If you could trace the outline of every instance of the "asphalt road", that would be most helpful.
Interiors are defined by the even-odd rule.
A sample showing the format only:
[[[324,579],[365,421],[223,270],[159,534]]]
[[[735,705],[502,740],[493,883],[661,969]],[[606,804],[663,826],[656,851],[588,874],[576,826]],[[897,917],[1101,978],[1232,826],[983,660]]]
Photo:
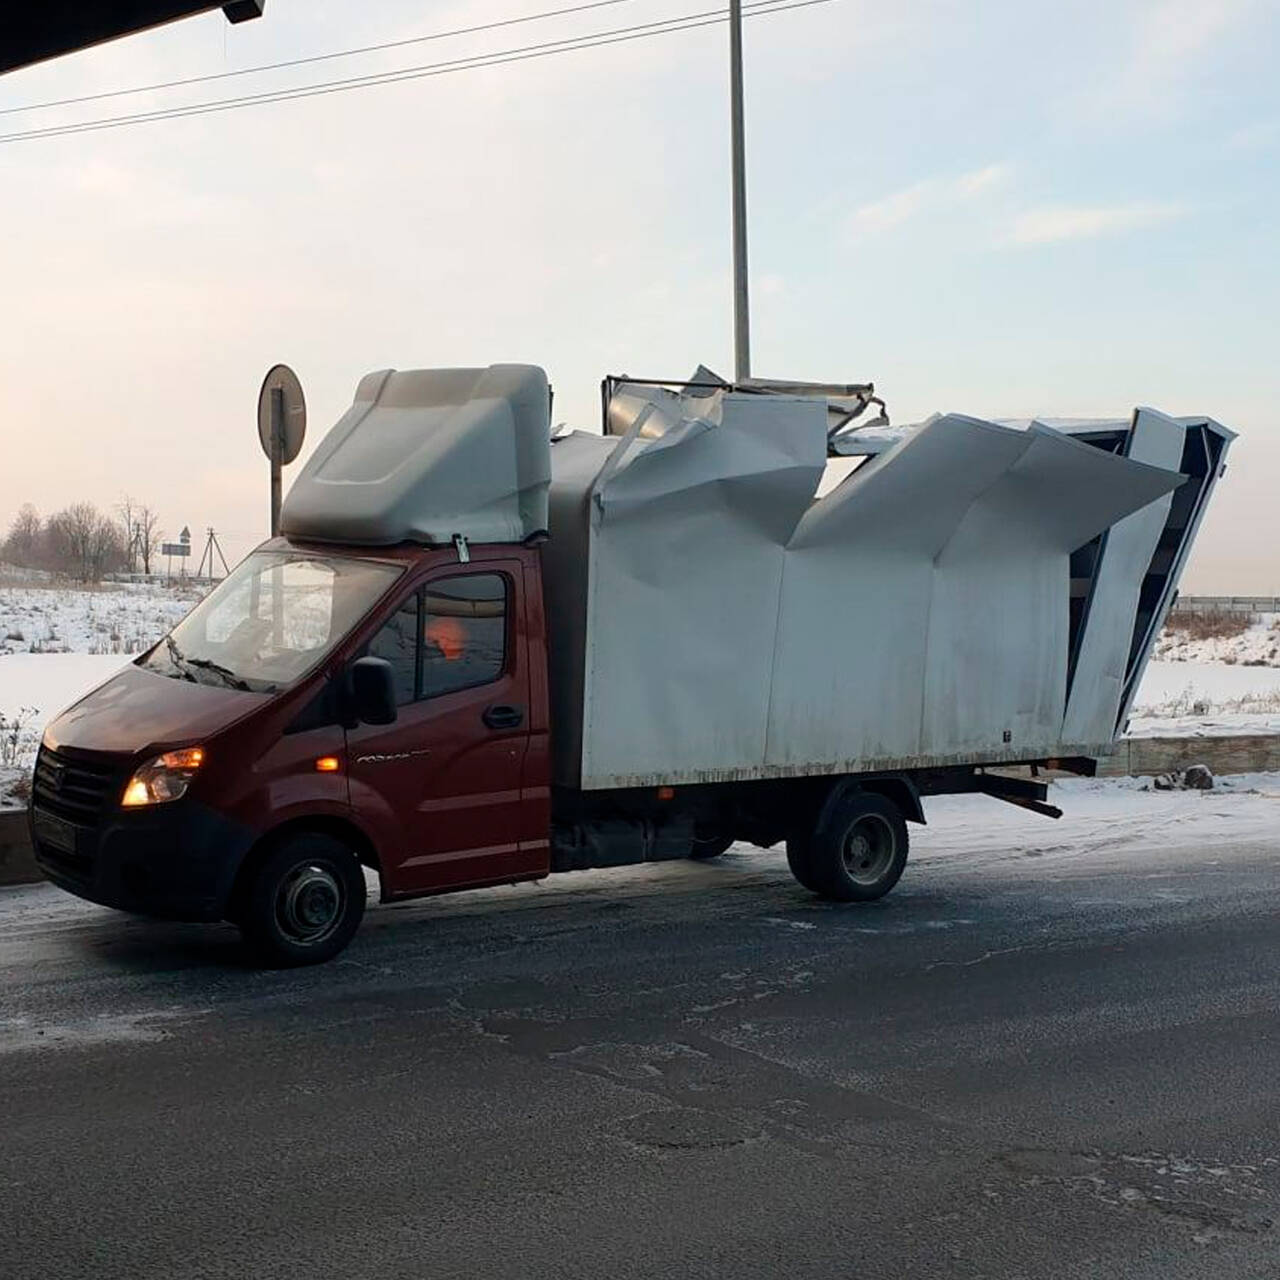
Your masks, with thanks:
[[[64,1277],[592,1277],[1277,1277],[1280,1273],[1280,838],[1181,843],[1176,823],[1154,848],[993,849],[984,857],[930,856],[928,838],[895,896],[867,908],[820,905],[789,880],[780,857],[733,852],[711,866],[676,864],[375,910],[346,957],[322,969],[281,973],[246,968],[233,931],[143,923],[78,903],[44,887],[0,894],[0,1277]]]

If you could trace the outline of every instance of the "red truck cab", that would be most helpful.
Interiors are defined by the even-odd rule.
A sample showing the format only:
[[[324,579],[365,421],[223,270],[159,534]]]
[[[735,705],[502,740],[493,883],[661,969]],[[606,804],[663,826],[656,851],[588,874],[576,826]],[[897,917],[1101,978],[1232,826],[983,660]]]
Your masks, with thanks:
[[[547,669],[539,559],[535,547],[479,546],[462,562],[457,550],[409,546],[361,553],[275,539],[251,555],[162,642],[49,724],[38,759],[33,789],[32,830],[37,857],[48,878],[84,898],[121,909],[185,920],[233,919],[274,960],[323,960],[345,946],[360,920],[366,890],[361,864],[377,870],[384,900],[542,877],[549,871],[550,798]]]

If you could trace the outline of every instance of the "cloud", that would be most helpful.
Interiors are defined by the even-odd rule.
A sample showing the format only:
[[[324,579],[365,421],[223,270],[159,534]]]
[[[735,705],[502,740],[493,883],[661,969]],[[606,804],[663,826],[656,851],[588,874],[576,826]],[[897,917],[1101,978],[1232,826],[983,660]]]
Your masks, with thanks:
[[[853,214],[850,229],[855,240],[890,230],[925,212],[951,207],[989,191],[1004,182],[1011,173],[1007,165],[992,164],[948,179],[927,179],[858,208]]]
[[[1174,114],[1189,96],[1198,75],[1202,73],[1222,43],[1246,28],[1256,12],[1265,12],[1267,6],[1256,0],[1155,0],[1138,8],[1132,19],[1127,40],[1122,41],[1121,57],[1104,66],[1098,77],[1071,95],[1072,114],[1091,122],[1111,125],[1121,117],[1156,118]]]
[[[1002,184],[1009,177],[1010,171],[1009,167],[1003,164],[993,164],[964,175],[955,181],[954,186],[959,195],[966,197],[971,197]]]
[[[1280,117],[1255,121],[1234,131],[1227,139],[1227,145],[1233,149],[1249,151],[1265,149],[1280,140]]]
[[[1088,239],[1154,226],[1184,215],[1185,209],[1175,204],[1137,204],[1124,206],[1048,206],[1027,211],[1015,217],[1009,238],[1012,243],[1025,245],[1054,243],[1071,240]]]

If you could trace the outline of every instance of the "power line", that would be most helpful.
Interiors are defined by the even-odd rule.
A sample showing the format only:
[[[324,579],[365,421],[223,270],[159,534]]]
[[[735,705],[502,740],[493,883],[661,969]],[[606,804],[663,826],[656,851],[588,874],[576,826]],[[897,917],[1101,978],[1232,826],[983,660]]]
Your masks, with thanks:
[[[194,85],[396,49],[413,45],[478,33],[635,2],[635,0],[594,0],[586,3],[393,41],[335,51],[267,64],[80,96],[0,109],[0,116],[37,111]]]
[[[0,134],[0,144],[73,135],[171,119],[179,119],[304,98],[315,97],[501,65],[721,24],[727,19],[728,9],[716,9],[602,32],[469,57],[340,80],[146,112],[4,134]],[[789,4],[771,0],[759,0],[744,8],[744,16],[758,16],[834,2],[830,0],[790,0]]]
[[[604,45],[708,25],[726,20],[728,9],[713,9],[580,36],[565,37],[551,41],[382,72],[228,98],[61,125],[52,125],[0,135],[0,143],[94,131],[162,119],[178,118],[345,91],[495,65]],[[776,8],[796,8],[831,0],[803,0],[782,5],[776,0],[755,0],[747,9],[766,12]]]

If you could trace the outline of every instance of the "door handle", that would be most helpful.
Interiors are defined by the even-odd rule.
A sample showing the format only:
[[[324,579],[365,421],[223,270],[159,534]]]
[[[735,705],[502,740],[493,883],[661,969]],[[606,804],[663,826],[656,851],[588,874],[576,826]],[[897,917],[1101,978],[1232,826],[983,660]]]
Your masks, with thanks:
[[[483,724],[492,729],[510,729],[518,727],[522,724],[524,715],[522,707],[510,705],[495,705],[487,708],[482,714]]]

